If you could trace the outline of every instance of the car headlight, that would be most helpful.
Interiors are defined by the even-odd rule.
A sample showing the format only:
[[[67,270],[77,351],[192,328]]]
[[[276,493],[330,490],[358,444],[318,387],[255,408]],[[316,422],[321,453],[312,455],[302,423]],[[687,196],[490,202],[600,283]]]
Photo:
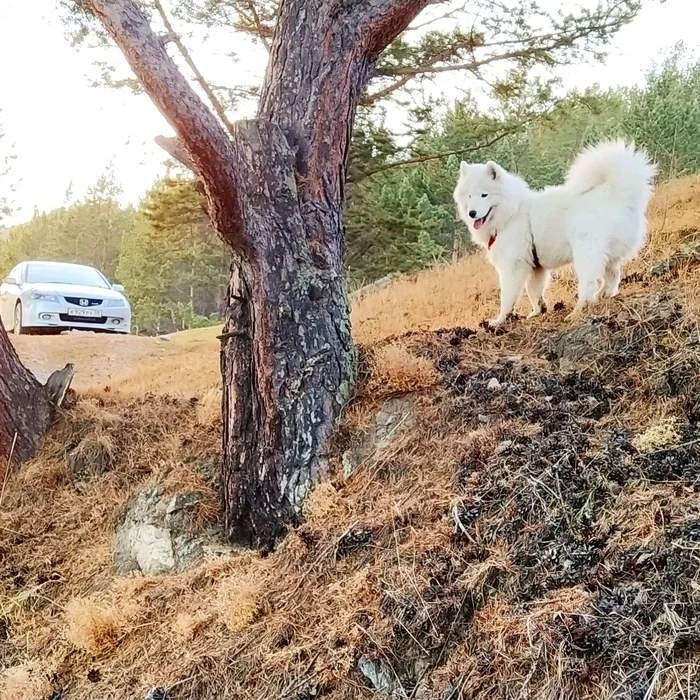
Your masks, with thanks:
[[[126,301],[125,300],[115,299],[108,299],[105,303],[106,307],[127,307],[128,305]]]
[[[42,293],[33,291],[29,295],[32,300],[40,300],[50,302],[59,302],[57,295],[53,294]]]

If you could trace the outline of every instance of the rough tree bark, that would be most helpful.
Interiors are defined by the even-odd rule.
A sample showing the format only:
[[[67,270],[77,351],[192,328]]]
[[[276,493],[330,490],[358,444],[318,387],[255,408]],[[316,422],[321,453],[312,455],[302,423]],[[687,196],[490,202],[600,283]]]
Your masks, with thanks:
[[[256,120],[237,123],[230,138],[182,77],[162,44],[131,0],[88,0],[89,5],[123,52],[138,79],[175,130],[186,157],[203,182],[214,226],[235,252],[222,343],[224,431],[223,492],[227,533],[232,540],[262,548],[271,547],[289,522],[297,521],[305,496],[325,467],[324,448],[354,384],[355,360],[343,274],[344,237],[342,211],[347,158],[355,110],[381,52],[431,0],[282,0]]]
[[[51,424],[53,408],[48,392],[21,363],[1,322],[0,324],[0,475],[4,472],[10,458],[16,463],[26,460],[36,452],[41,439]]]

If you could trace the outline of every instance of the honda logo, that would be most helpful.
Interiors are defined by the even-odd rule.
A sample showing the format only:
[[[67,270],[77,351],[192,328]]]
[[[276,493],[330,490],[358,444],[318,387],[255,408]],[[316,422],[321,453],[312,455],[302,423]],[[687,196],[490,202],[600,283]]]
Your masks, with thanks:
[[[84,307],[89,306],[89,302],[88,299],[80,299],[79,302],[80,305]]]

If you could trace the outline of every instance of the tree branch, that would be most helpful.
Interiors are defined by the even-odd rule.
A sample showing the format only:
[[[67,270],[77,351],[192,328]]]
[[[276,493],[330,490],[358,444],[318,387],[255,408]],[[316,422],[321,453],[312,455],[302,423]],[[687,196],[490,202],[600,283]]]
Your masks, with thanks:
[[[399,79],[383,88],[375,92],[366,95],[363,99],[363,104],[370,105],[388,97],[395,92],[403,87],[415,77],[418,75],[434,72],[433,68],[440,62],[449,60],[454,55],[453,50],[450,48],[435,55],[429,62],[422,65],[419,72],[415,72],[407,71],[402,73],[401,69],[394,70],[390,69],[379,70],[375,73],[378,77],[387,76],[393,76],[402,75]]]
[[[357,4],[361,6],[361,16],[364,26],[361,34],[365,39],[365,51],[370,58],[376,58],[399,34],[405,30],[421,11],[431,4],[439,4],[445,0],[367,0]]]
[[[219,118],[226,127],[229,133],[233,133],[233,127],[226,114],[225,110],[210,86],[197,66],[172,24],[160,1],[161,0],[154,0],[154,5],[161,18],[168,33],[168,38],[175,44],[186,63],[191,70],[196,81],[206,95]]]
[[[198,175],[195,165],[180,142],[176,137],[168,137],[160,135],[154,138],[155,143],[168,153],[172,159],[178,162],[193,173],[195,177],[194,182],[194,187],[199,194],[206,198],[206,189],[202,180]],[[203,212],[209,222],[208,214],[206,208],[206,203],[203,203]]]
[[[134,73],[156,106],[174,129],[197,174],[203,179],[210,204],[217,209],[212,212],[212,218],[217,220],[220,232],[237,251],[250,249],[251,242],[245,238],[241,220],[240,204],[237,197],[238,178],[231,165],[235,160],[231,140],[226,132],[180,72],[159,38],[154,34],[147,19],[131,0],[86,0],[86,4],[94,13],[121,50]]]
[[[155,143],[164,150],[175,160],[185,167],[192,171],[197,176],[197,170],[192,160],[180,142],[176,137],[168,137],[160,135],[154,138]]]
[[[453,18],[457,15],[464,12],[466,10],[468,3],[466,2],[459,6],[455,7],[440,15],[427,20],[421,23],[413,24],[406,31],[419,31],[444,20]]]
[[[556,56],[552,54],[558,50],[570,48],[593,32],[605,32],[614,30],[620,26],[619,19],[611,18],[609,13],[600,22],[594,25],[530,36],[525,38],[509,39],[487,43],[481,43],[473,47],[466,47],[472,60],[438,65],[442,62],[458,59],[460,53],[450,50],[447,55],[441,52],[420,65],[406,66],[384,66],[377,70],[377,77],[390,77],[398,79],[373,93],[365,96],[364,103],[369,105],[386,98],[409,83],[412,78],[425,75],[429,76],[449,72],[466,71],[476,74],[481,67],[498,62],[546,56],[551,65],[558,62]],[[497,47],[503,48],[520,43],[520,47],[495,53],[479,58],[475,55],[475,49],[480,50]]]
[[[416,76],[407,74],[397,80],[389,85],[381,89],[371,93],[366,93],[361,100],[361,104],[364,106],[370,106],[388,97],[411,81]]]
[[[529,47],[491,55],[468,62],[443,65],[436,65],[432,62],[428,64],[412,67],[399,67],[387,71],[382,75],[391,76],[405,76],[414,77],[425,74],[434,74],[458,71],[467,71],[474,72],[483,66],[498,62],[533,56],[540,53],[544,54],[569,45],[574,39],[568,36],[554,41],[549,46]]]
[[[350,182],[357,182],[369,177],[398,168],[444,159],[453,156],[459,156],[478,151],[496,144],[504,138],[514,133],[516,133],[524,126],[534,120],[528,120],[504,131],[487,141],[474,146],[460,149],[421,156],[411,158],[386,164],[365,172],[361,173],[359,177],[347,180]]]
[[[271,35],[264,25],[256,8],[253,0],[246,0],[245,4],[250,14],[252,22],[251,22],[255,29],[257,37],[269,53],[270,49],[270,41]]]

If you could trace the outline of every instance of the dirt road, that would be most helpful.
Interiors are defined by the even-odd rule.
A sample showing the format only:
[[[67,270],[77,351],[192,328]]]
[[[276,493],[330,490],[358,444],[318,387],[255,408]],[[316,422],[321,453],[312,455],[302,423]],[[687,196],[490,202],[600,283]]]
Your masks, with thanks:
[[[219,383],[219,342],[216,338],[220,328],[203,328],[160,337],[126,336],[77,332],[51,336],[10,336],[23,363],[43,382],[55,370],[70,362],[75,365],[75,375],[72,386],[77,391],[122,390],[137,393],[151,392],[187,395],[199,393]]]
[[[69,362],[73,362],[76,371],[73,386],[80,390],[101,388],[105,384],[109,384],[112,379],[136,369],[140,364],[151,361],[168,354],[168,341],[150,337],[108,335],[88,333],[69,333],[56,336],[12,336],[12,341],[22,361],[37,377],[41,382],[45,381],[51,372],[62,367]]]

